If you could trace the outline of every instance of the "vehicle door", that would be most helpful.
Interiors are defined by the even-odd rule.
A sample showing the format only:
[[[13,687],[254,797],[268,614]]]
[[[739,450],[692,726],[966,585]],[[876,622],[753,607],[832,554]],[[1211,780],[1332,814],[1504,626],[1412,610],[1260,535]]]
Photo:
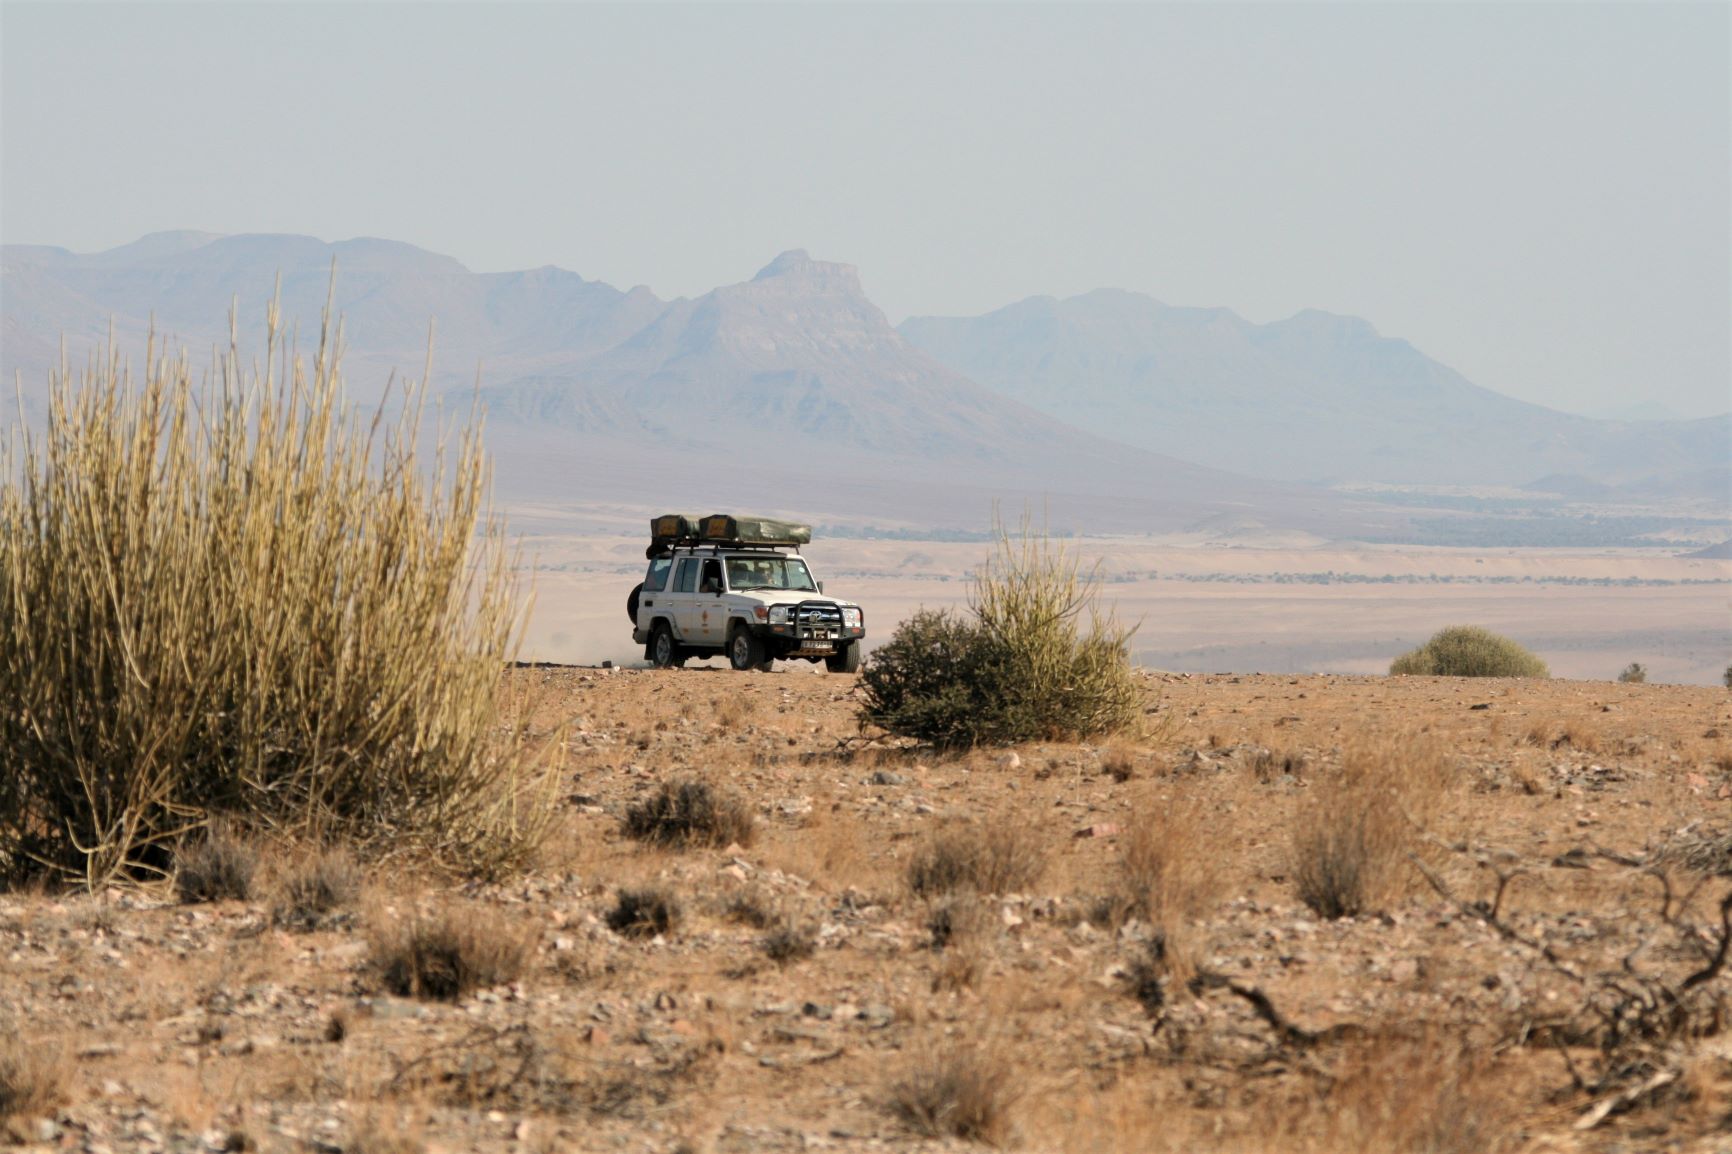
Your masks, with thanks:
[[[726,587],[721,559],[715,557],[703,558],[692,615],[696,632],[690,635],[703,644],[720,646],[724,641],[726,633],[727,613]]]
[[[676,635],[682,640],[696,640],[694,606],[698,599],[696,592],[701,564],[699,558],[683,557],[678,559],[673,576],[666,591],[657,598],[658,606],[666,609]]]

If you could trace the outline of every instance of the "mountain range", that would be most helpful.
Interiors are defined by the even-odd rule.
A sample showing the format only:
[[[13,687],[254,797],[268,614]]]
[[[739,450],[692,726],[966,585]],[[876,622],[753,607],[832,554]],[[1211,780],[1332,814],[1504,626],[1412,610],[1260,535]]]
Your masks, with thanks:
[[[1543,478],[1666,495],[1726,497],[1732,420],[1613,422],[1562,414],[1484,390],[1361,320],[1313,312],[1259,327],[1226,310],[1178,308],[1110,289],[1063,301],[1037,297],[977,318],[912,318],[896,328],[864,293],[854,268],[785,252],[748,281],[668,302],[640,285],[625,291],[555,268],[478,275],[450,258],[393,241],[172,232],[96,255],[31,245],[0,248],[0,370],[21,376],[28,411],[65,338],[75,365],[112,330],[124,349],[139,349],[150,327],[199,356],[228,341],[227,312],[236,306],[243,343],[255,352],[265,303],[276,290],[305,347],[332,285],[344,323],[350,393],[370,400],[393,369],[419,376],[434,322],[434,388],[483,396],[502,490],[517,501],[678,502],[699,487],[720,507],[730,501],[797,509],[821,496],[830,512],[980,520],[991,499],[1042,501],[1078,525],[1168,530],[1203,525],[1244,533],[1280,526],[1333,536],[1396,527],[1407,514],[1322,488],[1325,482],[1525,485]]]
[[[1696,420],[1601,421],[1529,404],[1481,387],[1399,339],[1382,336],[1366,320],[1308,309],[1279,322],[1257,326],[1228,309],[1172,307],[1135,292],[1101,290],[1069,299],[1031,298],[976,318],[911,317],[899,327],[906,338],[947,365],[1020,401],[1088,429],[1150,449],[1182,456],[1204,445],[1218,464],[1243,473],[1285,480],[1520,486],[1542,477],[1590,479],[1599,485],[1727,494],[1732,458],[1732,414]]]

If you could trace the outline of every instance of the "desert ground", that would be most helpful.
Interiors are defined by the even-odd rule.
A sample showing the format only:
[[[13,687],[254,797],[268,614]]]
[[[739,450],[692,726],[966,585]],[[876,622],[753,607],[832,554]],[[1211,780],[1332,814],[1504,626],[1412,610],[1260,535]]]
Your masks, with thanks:
[[[1086,569],[1099,563],[1103,607],[1138,625],[1134,656],[1151,669],[1190,671],[1386,673],[1392,659],[1448,624],[1478,624],[1515,638],[1547,660],[1555,675],[1610,679],[1631,662],[1642,663],[1653,681],[1715,685],[1732,659],[1732,561],[1686,557],[1668,549],[1462,549],[1343,545],[1262,533],[1240,544],[1194,534],[1156,537],[1079,538],[1067,543]],[[530,510],[513,521],[531,527],[524,558],[534,563],[535,606],[527,636],[526,657],[585,664],[640,661],[624,611],[624,596],[644,571],[642,529],[636,513],[569,514]],[[989,543],[828,538],[821,533],[805,553],[829,592],[856,600],[867,608],[871,639],[882,639],[915,608],[961,605],[967,597],[967,574],[991,552]]]
[[[284,885],[325,858],[261,841],[248,899],[188,904],[166,883],[91,895],[0,893],[0,1007],[11,1063],[5,1136],[27,1147],[71,1151],[698,1151],[966,1149],[978,1143],[1040,1151],[1600,1151],[1723,1151],[1732,1139],[1732,1052],[1725,1041],[1725,896],[1732,885],[1732,694],[1722,688],[1608,682],[1148,674],[1144,730],[1101,744],[1042,744],[947,755],[859,730],[857,677],[693,670],[523,669],[507,675],[549,753],[561,816],[533,871],[497,885],[446,878],[424,863],[381,863],[336,908],[302,918]],[[1327,918],[1301,900],[1323,838],[1353,831],[1352,774],[1369,775],[1402,807],[1362,848],[1382,880],[1357,915]],[[396,985],[402,927],[447,916],[469,933],[465,950],[491,961],[459,992]],[[642,837],[645,801],[678,782],[702,782],[725,816],[714,837],[683,846]]]

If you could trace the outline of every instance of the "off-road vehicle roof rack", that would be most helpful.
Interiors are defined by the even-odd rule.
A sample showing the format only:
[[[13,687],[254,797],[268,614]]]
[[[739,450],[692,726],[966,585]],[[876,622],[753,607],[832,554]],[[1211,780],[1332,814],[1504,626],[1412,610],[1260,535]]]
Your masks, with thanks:
[[[746,549],[771,551],[786,548],[796,548],[811,541],[811,526],[795,522],[759,517],[745,517],[727,514],[714,514],[700,519],[682,514],[666,514],[651,519],[651,544],[645,554],[652,559],[665,554],[676,548]]]

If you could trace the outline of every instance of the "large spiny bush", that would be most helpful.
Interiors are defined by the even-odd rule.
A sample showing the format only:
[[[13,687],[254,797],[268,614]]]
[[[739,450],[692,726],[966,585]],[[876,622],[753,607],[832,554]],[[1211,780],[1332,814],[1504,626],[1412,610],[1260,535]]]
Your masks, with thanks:
[[[311,368],[283,342],[276,305],[268,310],[265,367],[244,371],[235,345],[197,388],[188,361],[148,346],[142,381],[136,383],[112,343],[77,383],[64,365],[52,377],[46,431],[18,430],[0,449],[0,875],[59,870],[92,885],[165,868],[171,844],[219,813],[281,832],[350,839],[368,850],[427,850],[459,868],[498,869],[518,861],[545,828],[549,807],[521,728],[501,718],[501,671],[521,629],[514,556],[491,509],[478,419],[451,439],[442,431],[428,461],[420,451],[422,385],[364,418],[344,402],[338,367],[341,333],[326,319]]]
[[[1550,675],[1545,662],[1515,641],[1477,626],[1451,626],[1441,630],[1420,647],[1396,658],[1390,668],[1390,675],[1418,675],[1472,677],[1515,677],[1544,678]]]
[[[889,731],[947,747],[1103,734],[1123,730],[1140,719],[1143,694],[1129,661],[1129,642],[1134,630],[1098,609],[1096,575],[1081,573],[1075,557],[1025,519],[1018,534],[999,526],[995,553],[975,574],[968,615],[931,611],[916,612],[873,656],[862,676],[866,696],[860,718]]]

